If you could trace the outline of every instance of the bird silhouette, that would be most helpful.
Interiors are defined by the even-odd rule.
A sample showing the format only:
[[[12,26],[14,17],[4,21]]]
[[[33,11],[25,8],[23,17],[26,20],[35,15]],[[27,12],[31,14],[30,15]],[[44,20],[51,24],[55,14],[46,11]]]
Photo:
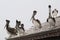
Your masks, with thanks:
[[[50,27],[51,29],[51,26],[55,26],[56,21],[55,18],[52,17],[51,12],[51,5],[47,6],[49,7],[49,18],[48,16],[47,21],[50,25]]]
[[[8,20],[6,20],[6,25],[5,26],[7,31],[10,35],[11,38],[12,36],[13,35],[17,35],[17,30],[15,28],[11,28],[9,25],[10,21]]]
[[[21,21],[16,20],[16,28],[19,34],[19,35],[24,33],[25,32],[24,25],[25,24],[21,24]],[[20,26],[17,26],[18,25]]]
[[[59,10],[55,9],[52,11],[52,16],[55,17],[57,17],[58,11]]]
[[[33,14],[31,18],[33,25],[34,23],[35,28],[41,28],[42,26],[41,27],[41,22],[37,19],[35,19],[35,14],[36,16],[37,12],[35,9],[33,12]]]

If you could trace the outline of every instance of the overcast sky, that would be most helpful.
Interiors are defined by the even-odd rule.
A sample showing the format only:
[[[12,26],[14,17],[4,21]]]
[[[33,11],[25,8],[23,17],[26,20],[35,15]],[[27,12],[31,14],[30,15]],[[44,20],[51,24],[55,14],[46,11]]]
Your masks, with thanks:
[[[10,20],[10,25],[11,27],[15,27],[16,22],[15,24],[17,18],[19,20],[23,23],[24,23],[25,27],[25,29],[27,29],[31,28],[32,24],[31,20],[30,22],[31,15],[32,17],[33,10],[37,10],[37,13],[36,18],[37,18],[42,22],[40,23],[44,23],[46,20],[48,16],[48,5],[50,4],[52,6],[52,10],[56,8],[58,11],[59,9],[59,12],[58,13],[60,13],[60,6],[59,2],[60,4],[60,0],[0,0],[0,40],[6,40],[4,39],[7,34],[6,29],[4,29],[5,23],[6,18],[7,19]],[[60,14],[58,14],[59,16]]]

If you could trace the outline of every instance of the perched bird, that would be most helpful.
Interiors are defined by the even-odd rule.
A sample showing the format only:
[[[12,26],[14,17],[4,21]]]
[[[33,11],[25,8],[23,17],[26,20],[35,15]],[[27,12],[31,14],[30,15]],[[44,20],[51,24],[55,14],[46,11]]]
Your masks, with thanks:
[[[19,35],[20,33],[19,27],[21,24],[21,20],[20,23],[17,19],[16,22],[16,26],[15,27],[18,32]]]
[[[15,28],[18,30],[20,25],[21,25],[21,21],[16,20],[16,24]]]
[[[35,28],[41,28],[42,26],[41,27],[41,22],[37,19],[35,19],[35,14],[36,16],[37,12],[35,9],[33,12],[33,14],[31,18],[33,24]]]
[[[21,30],[25,31],[24,26],[24,24],[21,24],[21,27],[18,28],[23,29]]]
[[[55,9],[52,11],[52,16],[55,17],[57,17],[58,11],[59,10]]]
[[[9,25],[10,21],[8,20],[6,20],[6,25],[5,25],[7,32],[11,35],[8,37],[12,37],[14,34],[14,36],[17,35],[17,30],[14,28],[9,27]]]
[[[55,26],[56,21],[55,18],[54,19],[51,15],[51,5],[47,6],[49,7],[49,18],[48,16],[47,21],[50,25],[50,27],[53,26]]]
[[[25,32],[24,25],[25,24],[21,24],[21,21],[16,20],[16,28],[19,34],[19,35],[24,33]]]
[[[19,29],[20,34],[23,34],[23,36],[25,32],[24,25],[25,24],[21,24],[21,27],[18,27]]]

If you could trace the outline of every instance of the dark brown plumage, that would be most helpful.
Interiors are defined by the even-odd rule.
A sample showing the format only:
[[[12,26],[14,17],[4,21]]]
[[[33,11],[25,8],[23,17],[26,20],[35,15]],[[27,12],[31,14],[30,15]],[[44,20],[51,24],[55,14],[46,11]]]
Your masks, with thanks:
[[[8,20],[6,20],[6,30],[7,30],[9,34],[13,35],[17,35],[17,30],[14,28],[9,27],[9,25],[10,21]]]

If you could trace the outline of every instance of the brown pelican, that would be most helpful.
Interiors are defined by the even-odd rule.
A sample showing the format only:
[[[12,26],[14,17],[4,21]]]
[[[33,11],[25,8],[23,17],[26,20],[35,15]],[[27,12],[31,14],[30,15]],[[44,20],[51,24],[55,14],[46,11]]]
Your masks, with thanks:
[[[25,24],[21,24],[21,21],[16,20],[16,28],[19,34],[19,35],[24,33],[25,32],[24,25]],[[18,27],[18,25],[19,25],[19,26]]]
[[[24,26],[24,24],[21,24],[21,27],[18,28],[23,29],[21,30],[25,31]]]
[[[31,18],[33,25],[34,23],[35,30],[37,28],[41,28],[42,27],[40,21],[37,19],[35,19],[35,14],[36,16],[37,12],[35,9],[33,12],[32,18]]]
[[[47,6],[49,7],[49,18],[48,16],[47,21],[50,25],[50,27],[53,26],[55,26],[56,21],[55,18],[54,19],[51,15],[51,5]]]
[[[57,9],[54,9],[52,12],[53,17],[57,17],[58,11]]]
[[[23,36],[25,32],[24,25],[25,24],[21,24],[21,27],[18,27],[19,29],[20,34],[23,34]]]
[[[17,35],[17,30],[14,28],[9,27],[9,25],[10,21],[8,20],[6,20],[6,25],[5,25],[7,32],[11,35],[8,37],[12,37],[14,34],[14,36]]]
[[[16,20],[16,24],[15,28],[18,30],[20,25],[21,25],[21,21]]]

